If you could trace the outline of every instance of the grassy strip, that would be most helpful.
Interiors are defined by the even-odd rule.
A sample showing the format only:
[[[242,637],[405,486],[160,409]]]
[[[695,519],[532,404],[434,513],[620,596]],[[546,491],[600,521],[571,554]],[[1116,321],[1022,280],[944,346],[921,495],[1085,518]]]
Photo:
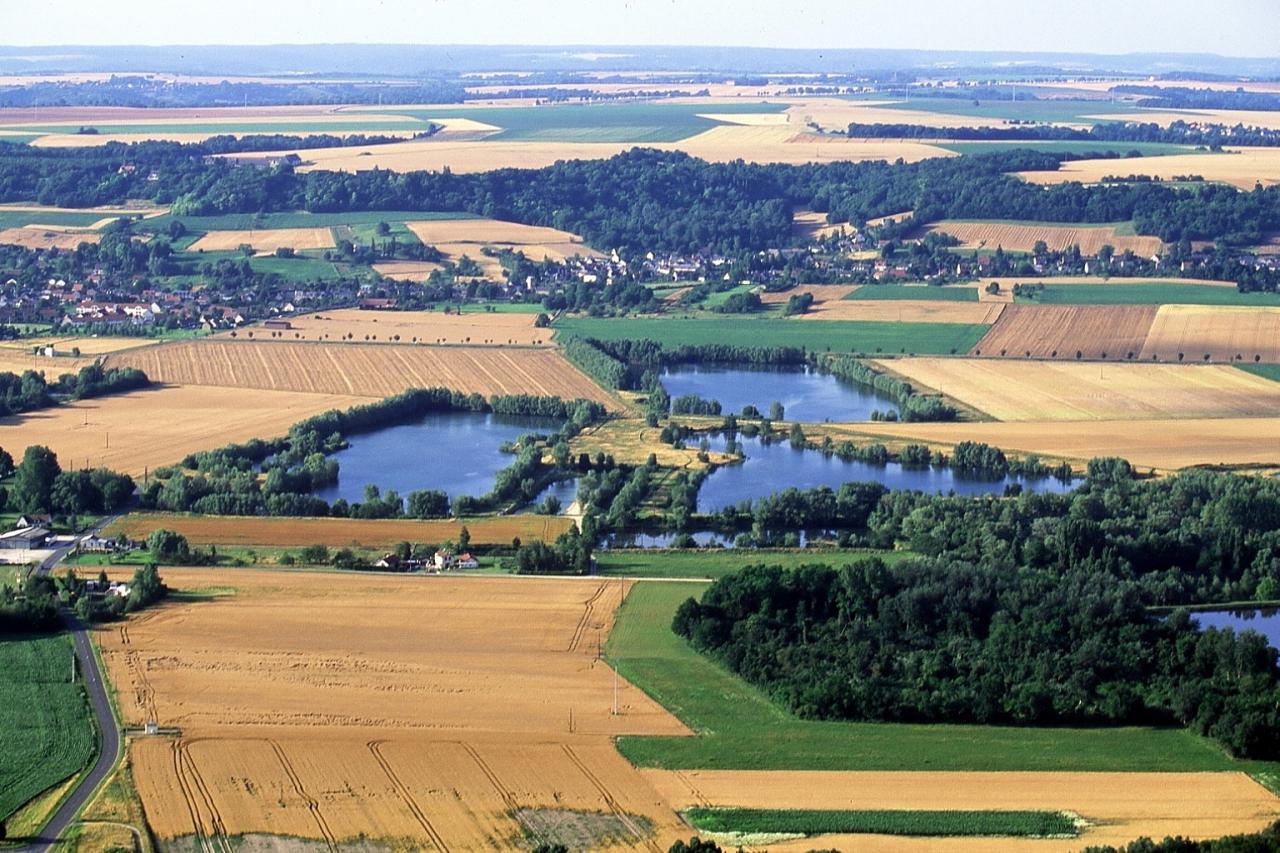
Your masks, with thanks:
[[[1280,294],[1261,292],[1242,293],[1234,289],[1219,286],[1188,284],[1109,284],[1101,281],[1096,285],[1046,285],[1035,299],[1017,301],[1044,304],[1077,305],[1183,304],[1218,306],[1280,306]],[[1024,284],[1036,284],[1033,279]]]
[[[650,549],[628,550],[601,550],[596,552],[599,575],[656,578],[699,578],[716,579],[740,570],[747,565],[761,562],[791,568],[817,563],[842,564],[870,556],[876,556],[888,563],[897,562],[915,555],[908,551],[841,550],[798,549],[794,550],[713,549],[696,550],[670,550]]]
[[[619,611],[606,647],[607,657],[620,673],[698,732],[696,737],[621,737],[618,749],[636,766],[675,769],[938,770],[1001,771],[1225,771],[1277,773],[1279,764],[1232,760],[1210,741],[1179,728],[1067,728],[836,722],[801,720],[772,702],[763,692],[696,652],[670,629],[675,609],[689,596],[700,596],[706,586],[686,581],[636,582]]]
[[[1237,364],[1236,366],[1240,369],[1253,374],[1273,381],[1280,382],[1280,364]]]
[[[696,829],[714,833],[757,834],[800,834],[808,836],[831,833],[861,833],[910,836],[979,836],[1052,837],[1075,836],[1077,831],[1074,821],[1064,813],[1043,811],[812,810],[725,808],[708,808],[696,807],[685,812],[685,816]]]
[[[844,298],[851,300],[918,300],[975,302],[979,300],[977,287],[920,285],[912,286],[888,284],[863,285]]]
[[[844,321],[801,321],[772,318],[693,319],[663,317],[639,319],[568,318],[557,321],[558,338],[589,337],[602,340],[651,339],[666,347],[720,345],[767,348],[780,347],[801,347],[811,352],[914,354],[942,354],[967,352],[981,339],[988,327],[982,324],[946,324]]]

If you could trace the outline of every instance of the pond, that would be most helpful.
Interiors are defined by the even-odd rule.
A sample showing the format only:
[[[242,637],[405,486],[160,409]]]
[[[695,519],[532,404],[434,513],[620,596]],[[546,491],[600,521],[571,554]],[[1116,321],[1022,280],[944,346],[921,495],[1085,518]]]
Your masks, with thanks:
[[[680,534],[672,532],[624,532],[610,535],[603,540],[601,547],[605,549],[666,549],[675,547],[675,541]],[[737,547],[735,534],[726,535],[716,531],[706,530],[692,531],[689,535],[699,548],[716,547],[729,549]],[[814,529],[796,531],[799,547],[807,547],[811,544],[829,545],[839,537],[839,531]]]
[[[1008,484],[1018,483],[1028,492],[1064,492],[1072,490],[1078,484],[1065,482],[1052,477],[1035,479],[1012,475],[1001,478],[983,478],[977,475],[965,475],[947,468],[914,468],[895,463],[880,465],[857,461],[845,461],[816,450],[795,449],[785,440],[765,444],[759,436],[749,437],[739,434],[736,440],[746,458],[742,463],[719,468],[707,477],[698,492],[697,511],[710,514],[748,499],[756,500],[792,487],[804,490],[824,486],[834,489],[849,481],[879,482],[891,489],[915,490],[943,494],[954,492],[959,495],[1002,494]],[[708,436],[711,449],[723,452],[726,447],[725,435]],[[701,439],[695,437],[688,440],[689,447],[697,446]]]
[[[411,491],[427,489],[444,491],[452,498],[460,495],[481,496],[492,490],[497,472],[511,465],[516,457],[500,450],[501,446],[531,432],[551,433],[558,429],[562,423],[556,419],[466,412],[432,413],[417,421],[350,436],[349,447],[332,455],[340,464],[337,484],[315,492],[317,496],[331,502],[340,498],[353,502],[363,502],[365,484],[376,484],[381,491],[396,490],[405,498]]]
[[[720,402],[724,414],[740,414],[744,406],[753,405],[765,416],[775,400],[783,405],[785,419],[809,422],[841,422],[870,420],[872,411],[897,411],[899,407],[893,399],[879,394],[868,386],[844,380],[806,365],[769,366],[688,364],[668,367],[661,376],[662,384],[672,399],[689,394]]]
[[[1191,613],[1192,620],[1202,628],[1230,628],[1238,633],[1247,630],[1252,630],[1264,636],[1273,648],[1280,649],[1280,608],[1271,607],[1254,609],[1217,611],[1196,611]]]

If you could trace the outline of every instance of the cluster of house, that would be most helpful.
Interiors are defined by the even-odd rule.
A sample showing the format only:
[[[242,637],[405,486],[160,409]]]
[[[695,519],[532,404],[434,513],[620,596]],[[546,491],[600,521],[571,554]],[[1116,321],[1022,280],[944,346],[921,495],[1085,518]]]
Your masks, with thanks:
[[[392,553],[386,554],[374,563],[375,567],[395,571],[430,571],[434,572],[465,569],[474,569],[479,567],[479,562],[469,551],[456,554],[445,550],[437,550],[430,558],[422,559],[414,557],[403,559]]]
[[[83,588],[90,596],[112,596],[127,599],[132,589],[128,583],[117,581],[110,581],[104,582],[97,579],[84,580]]]

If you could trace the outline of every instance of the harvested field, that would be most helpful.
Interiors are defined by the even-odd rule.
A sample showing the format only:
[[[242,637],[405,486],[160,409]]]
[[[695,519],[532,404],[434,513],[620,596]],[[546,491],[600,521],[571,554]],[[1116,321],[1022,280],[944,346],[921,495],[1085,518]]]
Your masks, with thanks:
[[[997,848],[1003,851],[1072,851],[1088,845],[1124,845],[1142,835],[1158,839],[1173,835],[1203,839],[1259,830],[1280,816],[1280,800],[1243,773],[1064,773],[740,771],[680,771],[646,770],[642,772],[664,798],[678,808],[710,805],[776,809],[798,808],[874,810],[1031,810],[1064,811],[1080,815],[1091,824],[1075,839],[1001,839]],[[976,838],[916,839],[858,835],[824,835],[818,846],[863,851],[984,851],[993,849],[992,840]],[[769,845],[772,850],[808,850],[819,843],[817,839]]]
[[[183,385],[205,385],[384,398],[411,388],[444,387],[468,393],[493,394],[531,394],[572,398],[583,397],[607,404],[615,403],[607,393],[569,363],[555,349],[442,346],[234,341],[222,339],[175,343],[109,356],[108,367],[131,366],[143,370],[153,381]]]
[[[265,438],[283,435],[294,422],[334,408],[342,409],[368,402],[368,398],[344,395],[252,390],[248,387],[202,387],[184,386],[145,390],[91,399],[0,419],[0,445],[17,458],[29,444],[48,445],[59,457],[64,467],[104,466],[140,477],[145,469],[175,463],[187,454],[257,437]]]
[[[1273,416],[1280,413],[1280,384],[1225,365],[1191,365],[1132,363],[1098,364],[1092,363],[976,359],[909,358],[876,362],[880,367],[958,400],[1001,421],[1056,421]]]
[[[914,215],[913,209],[901,212],[872,218],[866,221],[866,225],[870,227],[878,227],[886,224],[890,222],[898,222]]]
[[[771,292],[764,292],[760,294],[761,300],[765,305],[778,304],[785,304],[793,296],[809,293],[814,297],[814,307],[823,304],[842,300],[857,289],[858,285],[801,284],[785,291]]]
[[[792,221],[792,232],[793,236],[811,240],[826,238],[841,231],[852,232],[851,228],[848,222],[834,224],[828,223],[826,213],[804,210],[793,212]]]
[[[534,327],[536,315],[527,313],[481,312],[459,314],[436,311],[375,311],[355,309],[337,309],[289,317],[292,329],[284,331],[284,336],[292,339],[360,342],[407,343],[419,341],[433,343],[506,345],[510,344],[552,346],[550,330]],[[261,329],[257,334],[264,334],[271,330]],[[216,337],[220,339],[228,337],[225,333]]]
[[[1237,283],[1232,281],[1204,279],[1135,277],[1113,276],[1104,278],[1097,276],[1048,276],[1031,278],[1021,277],[983,278],[973,285],[983,290],[992,282],[999,283],[1002,289],[1012,289],[1013,284],[1041,284],[1047,286],[1071,285],[1103,287],[1140,285],[1161,286],[1209,286],[1237,290]]]
[[[1097,456],[1121,456],[1139,468],[1171,471],[1196,466],[1222,466],[1246,468],[1280,468],[1280,451],[1273,437],[1280,434],[1280,417],[1264,418],[1230,418],[1062,422],[913,424],[878,424],[872,429],[840,429],[838,434],[924,442],[945,448],[962,441],[982,442],[1011,451],[1084,463]]]
[[[57,355],[70,354],[73,349],[79,349],[82,354],[88,356],[99,355],[152,345],[159,343],[159,339],[139,337],[57,336],[42,337],[0,341],[0,350],[6,350],[30,352],[33,347],[52,347]]]
[[[52,248],[73,250],[82,243],[98,244],[103,236],[98,232],[86,230],[55,230],[38,227],[19,227],[0,230],[0,245],[14,245],[32,249],[47,249]]]
[[[1197,175],[1208,181],[1221,181],[1250,191],[1257,182],[1267,186],[1280,182],[1280,148],[1251,147],[1226,149],[1221,153],[1199,153],[1123,159],[1093,159],[1064,162],[1057,171],[1029,171],[1016,174],[1033,183],[1053,184],[1075,181],[1097,184],[1106,176],[1146,175],[1172,181],[1178,176]]]
[[[417,520],[364,520],[329,518],[220,517],[216,516],[141,512],[126,515],[108,528],[112,536],[123,533],[134,539],[144,540],[151,531],[162,528],[179,532],[195,545],[293,547],[322,544],[332,548],[354,546],[390,548],[402,541],[429,543],[456,541],[464,523],[474,544],[509,546],[514,536],[524,541],[552,541],[574,524],[568,517],[525,514],[467,519],[463,522],[453,519]]]
[[[1159,238],[1153,237],[1118,234],[1115,226],[1081,226],[1027,225],[1009,222],[944,221],[925,226],[926,231],[935,230],[956,237],[966,249],[994,249],[1001,246],[1005,251],[1032,252],[1037,241],[1044,241],[1051,251],[1061,251],[1078,244],[1083,255],[1095,256],[1103,245],[1112,245],[1118,254],[1130,249],[1139,256],[1148,257],[1161,251],[1162,243]]]
[[[456,220],[436,220],[404,223],[424,244],[431,245],[442,243],[511,244],[571,243],[581,242],[581,238],[568,232],[550,228],[491,219],[460,219]]]
[[[899,322],[989,324],[997,321],[1005,307],[1002,303],[949,301],[945,300],[856,300],[835,300],[816,303],[806,313],[798,316],[802,320],[833,320]]]
[[[590,849],[664,849],[684,828],[641,774],[615,752],[610,738],[623,733],[684,734],[688,730],[639,690],[619,680],[618,714],[611,713],[615,675],[597,656],[597,642],[608,632],[627,583],[594,579],[432,578],[165,568],[165,582],[179,589],[231,587],[235,594],[166,605],[96,633],[127,724],[150,719],[182,728],[181,739],[138,739],[129,749],[148,823],[162,839],[269,832],[338,843],[363,837],[411,840],[414,846],[459,850],[501,848],[527,833],[517,816],[529,809],[612,814],[615,836],[590,839]]]
[[[431,262],[405,261],[387,261],[373,264],[372,268],[384,277],[400,281],[425,282],[432,272],[443,268],[443,264]]]
[[[1201,361],[1207,353],[1214,362],[1230,361],[1239,356],[1245,363],[1264,362],[1280,362],[1280,308],[1264,307],[1223,307],[1180,305],[1164,305],[1159,308],[1142,350],[1143,359],[1158,358],[1163,361],[1176,361],[1182,353],[1187,361]]]
[[[76,373],[82,368],[93,363],[93,358],[78,358],[59,356],[55,358],[31,355],[29,350],[16,347],[0,347],[0,371],[21,374],[27,370],[33,370],[44,375],[47,380],[53,380],[65,373]],[[69,346],[65,351],[69,351]]]
[[[1079,352],[1081,358],[1092,359],[1098,358],[1125,359],[1131,351],[1136,357],[1141,351],[1157,312],[1157,305],[1096,306],[1006,305],[996,323],[971,351],[971,355],[1027,357],[1074,359]]]
[[[1133,121],[1145,123],[1156,123],[1166,127],[1174,121],[1204,124],[1223,124],[1228,126],[1243,125],[1247,127],[1260,127],[1270,129],[1280,129],[1280,113],[1270,110],[1197,109],[1145,109],[1132,113],[1108,114],[1104,116],[1089,117],[1112,121]],[[1197,81],[1194,85],[1199,89],[1203,84]]]
[[[802,126],[812,121],[824,129],[845,132],[850,123],[875,124],[909,124],[930,127],[998,127],[1006,124],[1002,119],[909,109],[898,109],[889,105],[897,102],[878,100],[857,101],[834,98],[816,98],[793,106],[786,111],[795,124]]]
[[[335,244],[331,230],[327,228],[288,228],[278,229],[210,231],[190,246],[188,252],[211,251],[234,251],[242,245],[248,245],[258,252],[270,253],[280,248],[299,250],[334,248]]]

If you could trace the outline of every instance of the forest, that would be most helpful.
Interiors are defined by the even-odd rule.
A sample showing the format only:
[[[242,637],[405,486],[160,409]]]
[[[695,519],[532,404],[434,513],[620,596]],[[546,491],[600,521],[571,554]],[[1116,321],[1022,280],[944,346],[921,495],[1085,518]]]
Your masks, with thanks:
[[[1221,240],[1245,245],[1259,242],[1263,232],[1280,228],[1280,186],[1245,193],[1212,183],[1189,188],[1146,182],[1086,187],[1075,182],[1039,188],[1006,173],[1025,170],[1057,170],[1064,156],[1021,150],[977,156],[931,159],[912,164],[877,162],[800,165],[705,162],[681,153],[637,148],[605,160],[565,161],[537,170],[503,169],[480,173],[366,171],[355,174],[320,171],[297,174],[286,165],[268,169],[236,165],[210,156],[202,146],[154,142],[59,150],[0,143],[0,202],[28,201],[76,208],[142,198],[172,206],[174,216],[302,210],[317,212],[420,210],[466,212],[580,233],[591,244],[634,254],[650,251],[759,251],[792,244],[791,213],[796,206],[827,212],[830,221],[861,223],[878,216],[914,209],[916,222],[952,218],[996,218],[1069,223],[1133,221],[1137,232],[1170,240]],[[126,161],[138,167],[130,173],[119,170]]]
[[[1280,758],[1280,673],[1274,652],[1259,635],[1197,630],[1184,606],[1280,597],[1280,482],[1200,471],[1154,481],[1136,481],[1126,462],[1101,459],[1092,461],[1085,486],[1066,495],[1023,495],[1014,499],[946,497],[899,491],[849,495],[849,518],[863,517],[873,546],[905,548],[922,556],[890,566],[871,559],[838,569],[817,565],[792,573],[761,565],[719,581],[701,598],[682,605],[673,624],[678,633],[803,716],[823,718],[1044,725],[1181,724],[1218,741],[1236,756]],[[1167,617],[1154,614],[1152,607],[1173,608]]]

